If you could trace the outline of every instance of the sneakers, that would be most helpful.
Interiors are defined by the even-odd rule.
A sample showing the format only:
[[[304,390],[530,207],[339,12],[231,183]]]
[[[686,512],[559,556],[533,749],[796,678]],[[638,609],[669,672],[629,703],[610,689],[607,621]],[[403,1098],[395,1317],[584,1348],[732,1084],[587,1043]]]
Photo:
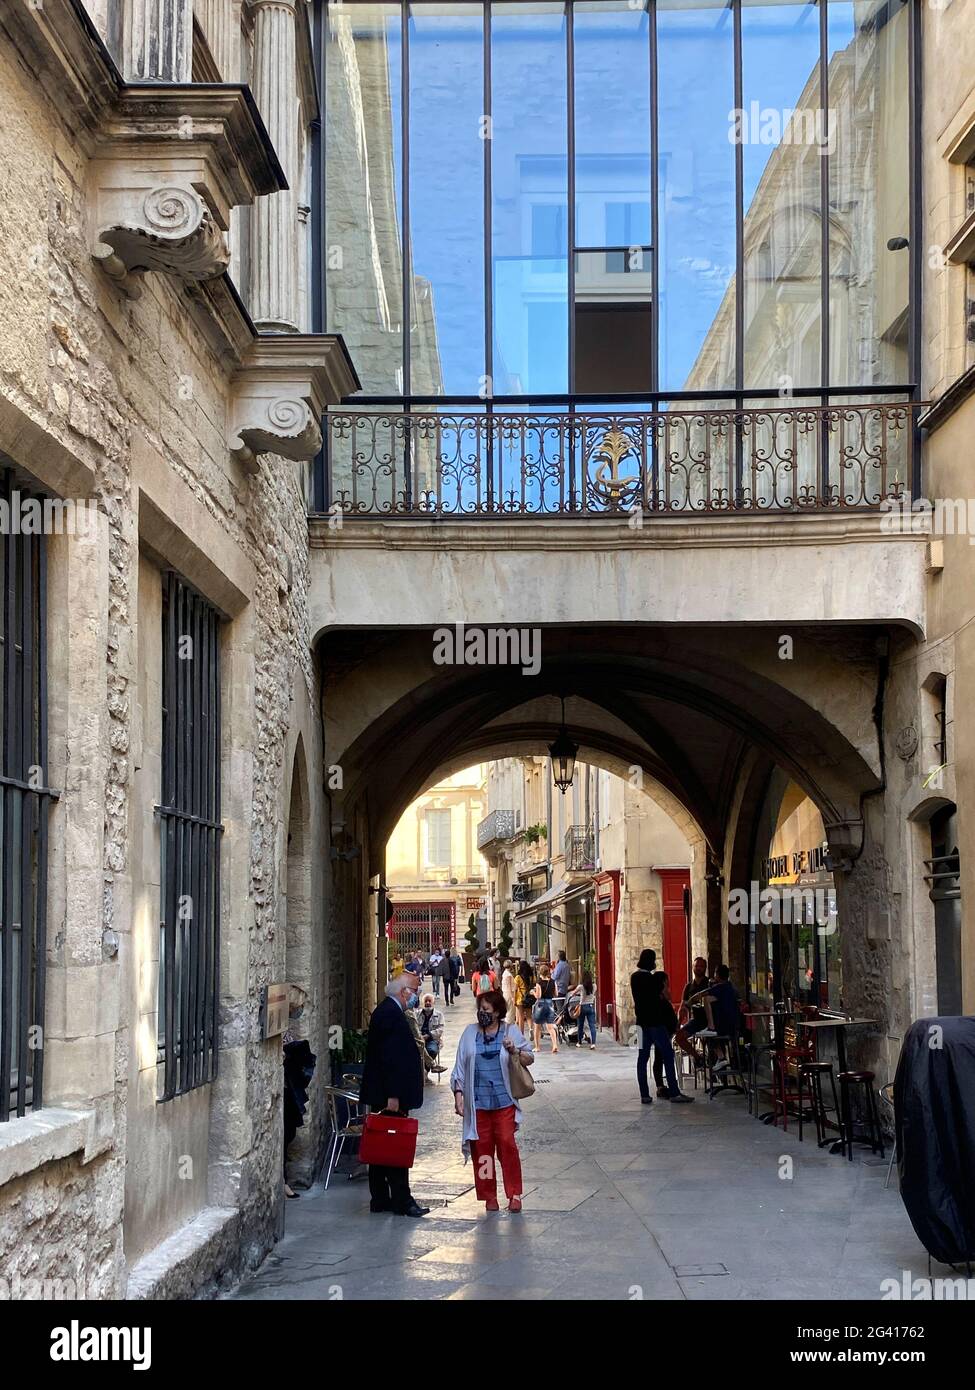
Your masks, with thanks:
[[[508,1211],[512,1213],[519,1213],[522,1209],[522,1197],[512,1197],[509,1202],[508,1207]]]
[[[715,1038],[719,1035],[716,1030],[705,1028],[697,1031],[694,1036],[698,1038]]]
[[[730,1065],[729,1061],[726,1059],[721,1059],[713,1066],[712,1070],[716,1073],[722,1072],[728,1070]]]
[[[669,1097],[670,1103],[694,1103],[694,1097],[679,1092]]]
[[[429,1069],[434,1073],[444,1073],[449,1069],[445,1066],[441,1065],[435,1065]]]

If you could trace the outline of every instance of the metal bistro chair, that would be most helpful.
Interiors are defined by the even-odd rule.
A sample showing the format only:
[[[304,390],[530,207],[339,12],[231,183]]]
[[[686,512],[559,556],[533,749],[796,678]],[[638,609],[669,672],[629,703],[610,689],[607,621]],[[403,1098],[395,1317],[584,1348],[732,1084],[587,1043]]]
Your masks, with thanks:
[[[894,1103],[893,1097],[894,1091],[893,1083],[889,1082],[880,1088],[878,1093],[882,1103],[889,1108],[891,1123],[894,1128],[895,1136],[891,1143],[891,1153],[884,1184],[885,1191],[889,1186],[892,1170],[896,1155],[896,1133]]]
[[[357,1091],[353,1090],[347,1085],[333,1086],[325,1087],[331,1128],[324,1164],[325,1171],[324,1188],[327,1189],[347,1140],[354,1140],[361,1137],[363,1121],[363,1106]],[[355,1174],[349,1173],[350,1179]]]

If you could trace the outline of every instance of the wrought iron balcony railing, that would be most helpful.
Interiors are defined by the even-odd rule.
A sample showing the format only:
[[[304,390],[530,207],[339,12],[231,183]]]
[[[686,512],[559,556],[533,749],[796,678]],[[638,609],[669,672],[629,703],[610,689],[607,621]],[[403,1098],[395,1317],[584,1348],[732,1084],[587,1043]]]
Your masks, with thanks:
[[[511,810],[494,810],[478,823],[476,834],[478,850],[495,841],[511,839],[515,834],[515,812]]]
[[[326,415],[326,509],[346,517],[429,518],[583,517],[628,514],[646,517],[701,514],[831,512],[880,508],[884,501],[909,495],[914,477],[917,405],[908,402],[807,404],[797,400],[788,405],[659,410],[644,413],[495,411],[436,407],[400,412],[388,408],[337,408]]]
[[[574,825],[567,828],[564,840],[564,851],[565,867],[567,871],[589,871],[595,869],[595,838],[592,826]]]

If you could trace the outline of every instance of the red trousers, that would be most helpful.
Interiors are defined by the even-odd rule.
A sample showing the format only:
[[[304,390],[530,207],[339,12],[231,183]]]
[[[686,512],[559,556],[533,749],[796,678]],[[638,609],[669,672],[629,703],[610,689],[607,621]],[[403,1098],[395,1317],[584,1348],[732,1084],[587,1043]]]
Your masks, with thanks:
[[[497,1201],[497,1162],[501,1165],[505,1193],[509,1200],[522,1195],[522,1171],[515,1136],[515,1108],[513,1105],[497,1110],[476,1110],[478,1140],[470,1142],[471,1155],[474,1166],[475,1188],[478,1201]]]

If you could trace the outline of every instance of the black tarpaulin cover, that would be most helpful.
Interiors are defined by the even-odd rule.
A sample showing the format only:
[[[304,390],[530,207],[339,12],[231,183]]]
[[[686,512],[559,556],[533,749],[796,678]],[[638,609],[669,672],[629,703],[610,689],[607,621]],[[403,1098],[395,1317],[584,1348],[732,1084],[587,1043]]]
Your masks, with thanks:
[[[905,1036],[893,1085],[901,1195],[916,1234],[929,1254],[940,1263],[959,1264],[975,1258],[975,1017],[938,1017],[915,1022]]]

